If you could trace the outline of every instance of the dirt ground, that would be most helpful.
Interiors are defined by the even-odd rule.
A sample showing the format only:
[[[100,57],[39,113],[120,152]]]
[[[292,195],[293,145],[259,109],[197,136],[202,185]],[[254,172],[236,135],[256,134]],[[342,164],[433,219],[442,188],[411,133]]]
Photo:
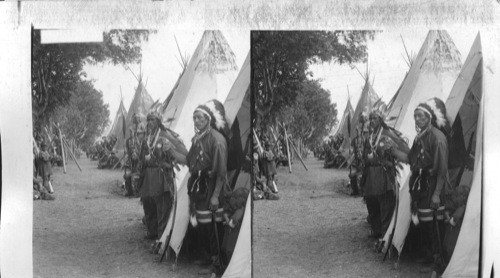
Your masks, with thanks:
[[[149,252],[149,246],[152,242],[144,239],[145,229],[141,221],[143,210],[138,198],[126,198],[122,189],[118,187],[122,180],[123,172],[116,170],[97,170],[97,162],[82,157],[79,161],[84,171],[80,172],[71,160],[68,165],[67,174],[63,174],[62,167],[54,168],[53,183],[56,199],[52,201],[34,200],[33,231],[33,253],[34,277],[153,277],[203,277],[198,275],[199,268],[180,259],[175,273],[172,269],[172,261],[159,264],[152,260],[156,257]]]
[[[402,257],[399,271],[392,269],[394,260],[382,262],[382,255],[374,252],[373,240],[368,238],[369,227],[365,220],[366,210],[361,198],[347,196],[348,190],[344,185],[347,174],[346,170],[323,169],[322,162],[310,157],[306,162],[310,170],[306,172],[298,162],[293,165],[293,173],[289,174],[287,168],[279,167],[278,182],[281,200],[275,201],[254,201],[253,230],[253,277],[429,277],[419,273],[419,266]],[[172,270],[172,260],[159,264],[153,261],[155,256],[149,253],[149,241],[143,239],[145,232],[141,219],[143,212],[138,198],[124,198],[122,189],[117,186],[121,183],[123,172],[116,170],[97,170],[97,162],[82,157],[79,161],[83,169],[81,173],[72,161],[69,162],[67,174],[62,174],[62,168],[54,168],[53,182],[56,201],[34,201],[33,253],[34,277],[202,277],[197,274],[199,267],[179,259],[177,271]]]
[[[280,200],[276,201],[263,200],[254,202],[253,224],[253,265],[254,277],[430,277],[430,274],[420,274],[421,266],[402,256],[400,262],[399,270],[394,269],[395,258],[382,262],[383,254],[376,253],[374,247],[375,240],[369,238],[369,226],[366,221],[367,211],[361,197],[352,197],[348,195],[350,191],[347,186],[348,170],[324,169],[322,162],[311,156],[306,163],[310,171],[306,171],[298,161],[292,165],[293,174],[288,174],[288,168],[279,167],[277,177]]]

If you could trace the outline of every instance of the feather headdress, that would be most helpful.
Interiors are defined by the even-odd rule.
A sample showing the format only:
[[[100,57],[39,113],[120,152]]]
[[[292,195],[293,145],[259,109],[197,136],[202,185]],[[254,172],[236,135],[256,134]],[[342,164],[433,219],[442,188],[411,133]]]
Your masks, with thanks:
[[[195,110],[202,113],[208,117],[210,122],[210,126],[218,131],[227,138],[230,133],[229,126],[226,119],[225,110],[223,105],[219,100],[214,99],[209,101],[204,104],[198,106]]]
[[[441,99],[434,97],[418,105],[415,109],[422,111],[428,115],[431,119],[431,124],[442,131],[448,136],[451,129],[450,123],[448,119],[447,114],[445,103]]]

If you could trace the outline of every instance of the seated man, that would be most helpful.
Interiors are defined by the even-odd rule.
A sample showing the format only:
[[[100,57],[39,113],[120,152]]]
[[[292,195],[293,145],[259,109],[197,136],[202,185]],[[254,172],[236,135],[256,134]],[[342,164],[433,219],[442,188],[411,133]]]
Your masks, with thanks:
[[[33,178],[33,200],[39,200],[37,199],[48,200],[54,200],[55,198],[53,195],[49,194],[49,193],[44,187],[42,184],[42,179],[34,177]]]
[[[443,243],[443,247],[445,264],[449,262],[453,253],[460,231],[467,203],[467,201],[470,189],[468,185],[460,185],[459,187],[455,188],[452,192],[448,193],[445,199],[445,230]]]
[[[258,161],[259,163],[259,157],[257,153],[252,154],[254,158],[253,160],[254,166],[252,167],[253,169],[253,176],[255,183],[253,190],[253,196],[254,200],[265,199],[273,200],[277,200],[279,199],[279,195],[277,193],[273,193],[271,189],[269,187],[267,182],[264,178],[260,176],[259,166]]]
[[[247,198],[249,193],[248,189],[242,187],[233,191],[229,197],[227,202],[224,206],[225,229],[224,234],[223,240],[221,248],[223,253],[224,263],[226,267],[229,263],[233,254],[240,230],[245,210]]]

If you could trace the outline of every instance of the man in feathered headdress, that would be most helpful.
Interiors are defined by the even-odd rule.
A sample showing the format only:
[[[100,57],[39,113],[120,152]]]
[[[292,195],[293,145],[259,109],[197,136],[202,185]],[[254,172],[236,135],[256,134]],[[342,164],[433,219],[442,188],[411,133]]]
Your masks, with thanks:
[[[208,272],[222,274],[222,266],[220,250],[223,239],[223,206],[222,201],[230,192],[227,176],[228,144],[229,128],[225,118],[225,111],[222,103],[216,100],[211,100],[204,104],[198,106],[193,113],[193,119],[196,133],[192,141],[192,145],[186,158],[191,176],[188,182],[188,193],[190,197],[191,209],[191,221],[194,227],[198,225],[198,233],[208,244],[206,248],[211,260],[211,268]]]
[[[147,239],[156,239],[162,235],[167,223],[172,203],[172,197],[176,190],[174,182],[174,168],[177,163],[185,164],[186,149],[179,148],[179,141],[172,132],[165,127],[162,123],[162,116],[156,111],[151,111],[147,116],[147,134],[145,139],[142,144],[140,157],[142,166],[141,177],[142,181],[140,189],[141,200],[143,204],[145,215],[145,223],[148,229]]]
[[[449,155],[448,144],[449,133],[451,129],[446,113],[446,108],[444,102],[437,98],[432,98],[427,101],[418,105],[414,112],[415,125],[417,133],[411,150],[407,153],[396,150],[393,153],[399,157],[402,161],[409,163],[412,173],[410,179],[410,192],[412,199],[412,213],[418,217],[418,221],[424,234],[423,243],[431,244],[424,246],[425,254],[427,261],[434,261],[434,271],[441,272],[442,262],[441,244],[443,235],[444,203],[445,189],[448,189],[448,157]]]
[[[349,175],[351,188],[351,196],[355,196],[359,195],[359,186],[358,181],[363,171],[364,167],[363,152],[364,148],[364,144],[368,130],[366,124],[368,117],[361,115],[358,125],[356,128],[356,136],[352,139],[351,143],[352,155],[352,161],[350,167],[350,171]]]
[[[134,190],[132,181],[138,173],[140,168],[139,166],[140,164],[139,156],[141,151],[142,143],[145,137],[146,127],[144,123],[138,122],[135,130],[131,128],[130,131],[130,137],[126,141],[125,145],[127,157],[127,160],[125,169],[129,169],[129,172],[125,171],[124,177],[125,181],[125,186],[126,192],[125,196],[134,196]]]
[[[365,165],[361,184],[366,202],[372,231],[372,236],[376,238],[380,237],[385,233],[389,226],[396,202],[396,194],[399,194],[399,187],[396,180],[398,163],[396,158],[389,149],[394,148],[398,148],[408,150],[408,146],[401,136],[401,133],[390,127],[385,124],[383,111],[374,108],[369,115],[369,128],[370,132],[364,143],[363,159]]]

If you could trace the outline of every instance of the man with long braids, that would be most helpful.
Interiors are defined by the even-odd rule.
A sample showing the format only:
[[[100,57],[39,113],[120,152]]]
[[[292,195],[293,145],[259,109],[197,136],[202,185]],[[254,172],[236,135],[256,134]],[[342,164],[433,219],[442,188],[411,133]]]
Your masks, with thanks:
[[[125,168],[129,170],[128,172],[126,171],[124,175],[125,183],[125,188],[126,192],[125,196],[129,197],[138,193],[134,191],[138,190],[133,187],[133,181],[139,171],[140,167],[139,168],[140,162],[139,157],[144,137],[146,130],[144,123],[141,123],[141,118],[139,114],[134,114],[132,118],[133,120],[133,125],[130,129],[130,135],[127,139],[125,143],[125,150],[127,157]]]
[[[427,101],[418,105],[414,112],[414,117],[417,134],[412,147],[408,153],[393,149],[394,154],[403,161],[410,164],[411,174],[409,188],[412,200],[412,213],[417,215],[422,233],[422,240],[425,259],[433,264],[434,271],[442,273],[442,241],[444,232],[443,228],[445,193],[448,187],[448,137],[451,129],[446,114],[446,107],[442,100],[436,98],[432,98]]]
[[[192,141],[191,147],[186,158],[191,175],[188,184],[188,193],[190,197],[191,209],[191,219],[193,226],[198,226],[197,231],[201,242],[208,243],[204,247],[210,256],[211,262],[211,268],[204,271],[213,276],[221,274],[223,270],[220,251],[223,238],[223,200],[230,192],[227,176],[227,169],[228,149],[227,144],[229,133],[228,125],[225,119],[225,112],[222,103],[216,100],[212,100],[197,107],[194,112],[193,119],[196,133]]]
[[[365,198],[370,219],[370,223],[372,230],[372,236],[376,238],[380,237],[385,233],[389,226],[395,205],[396,197],[399,188],[396,181],[398,162],[396,158],[389,149],[394,146],[399,149],[408,150],[408,146],[401,136],[401,133],[390,127],[384,121],[383,113],[380,110],[376,109],[369,114],[370,135],[365,139],[363,155],[365,166],[361,185],[362,185]]]
[[[162,235],[167,223],[172,203],[172,197],[175,189],[174,180],[174,168],[176,163],[180,163],[185,164],[183,155],[178,152],[178,147],[175,151],[171,142],[175,139],[175,135],[162,124],[161,116],[157,111],[153,111],[147,114],[147,133],[146,137],[143,141],[140,155],[142,164],[140,193],[145,215],[145,223],[148,229],[146,239],[156,239]]]
[[[351,196],[357,196],[361,193],[359,192],[360,186],[358,181],[363,171],[364,167],[363,150],[364,150],[365,134],[365,129],[368,130],[365,121],[365,117],[361,116],[357,127],[356,128],[356,136],[352,139],[351,143],[351,147],[353,154],[353,160],[350,166],[350,172],[349,174],[351,190]]]

